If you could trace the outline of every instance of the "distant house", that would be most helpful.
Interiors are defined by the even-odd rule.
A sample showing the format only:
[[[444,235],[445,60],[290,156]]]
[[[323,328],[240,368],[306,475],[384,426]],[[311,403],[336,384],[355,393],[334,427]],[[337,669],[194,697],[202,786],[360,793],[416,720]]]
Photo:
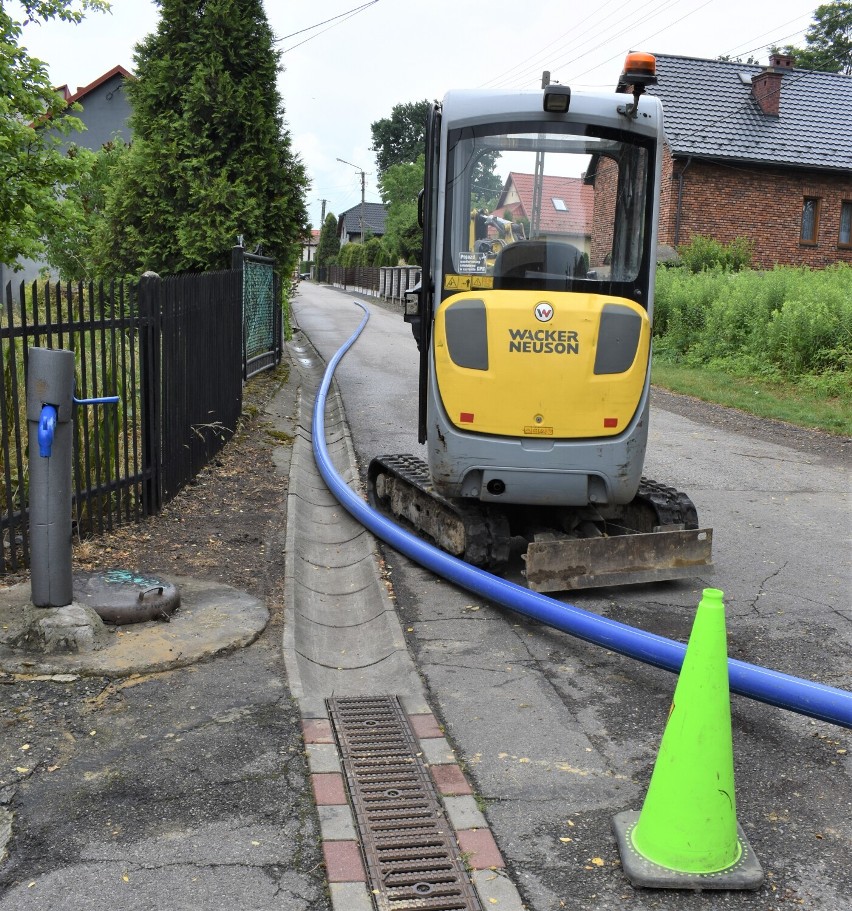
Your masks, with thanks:
[[[765,268],[778,264],[824,267],[839,261],[852,261],[852,76],[796,69],[791,56],[772,55],[768,66],[656,54],[658,84],[647,89],[663,102],[666,138],[660,209],[660,243],[677,247],[696,235],[710,236],[725,244],[742,235],[754,241],[754,265]]]
[[[320,230],[316,229],[311,229],[309,235],[302,240],[301,264],[306,264],[313,265],[316,259],[317,250],[319,242]]]
[[[63,137],[64,145],[74,145],[94,151],[100,150],[105,144],[119,138],[128,143],[132,137],[128,124],[131,108],[124,89],[127,81],[133,78],[132,74],[122,66],[118,65],[88,85],[71,94],[66,85],[57,90],[65,96],[68,105],[79,104],[83,110],[72,112],[85,126],[85,131],[75,131]]]
[[[582,178],[543,176],[539,219],[535,236],[570,243],[588,254],[590,247],[589,227],[592,223],[592,212],[594,201],[594,188],[584,182]],[[513,221],[532,224],[534,220],[533,202],[535,175],[510,172],[493,213],[501,218],[508,217]]]
[[[361,238],[361,215],[362,205],[360,203],[341,214],[338,218],[338,227],[337,232],[341,245],[351,242],[359,242]],[[386,224],[387,212],[383,204],[366,202],[363,205],[364,233],[367,236],[383,237],[386,231]]]
[[[120,137],[128,143],[132,137],[128,124],[131,108],[124,91],[125,83],[134,76],[121,65],[115,67],[92,82],[72,93],[66,84],[56,89],[65,99],[68,105],[79,104],[82,110],[70,112],[84,124],[85,130],[75,130],[66,134],[59,134],[62,148],[67,149],[72,145],[98,152],[106,143]],[[30,281],[38,278],[45,268],[45,262],[37,260],[20,260],[14,269],[11,265],[0,265],[0,290],[9,280]],[[51,131],[50,121],[45,121],[42,129]]]

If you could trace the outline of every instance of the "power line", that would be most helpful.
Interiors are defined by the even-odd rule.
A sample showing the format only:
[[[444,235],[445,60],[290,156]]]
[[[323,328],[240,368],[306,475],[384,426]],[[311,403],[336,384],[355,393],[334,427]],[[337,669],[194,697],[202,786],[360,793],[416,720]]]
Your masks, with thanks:
[[[603,6],[591,13],[574,26],[571,30],[567,31],[524,60],[509,69],[502,72],[497,76],[483,83],[480,87],[485,88],[497,83],[504,84],[507,77],[511,77],[516,71],[521,70],[526,74],[533,66],[537,71],[544,63],[543,59],[545,52],[568,36],[573,36],[572,40],[576,40],[576,30],[598,15],[615,0],[606,0]],[[628,4],[629,0],[625,0],[614,12],[617,12]]]
[[[347,12],[341,14],[281,38],[275,39],[275,43],[281,42],[298,35],[318,28],[329,23],[334,23],[327,28],[282,51],[281,53],[286,53],[304,44],[335,27],[345,21],[379,2],[379,0],[368,0],[370,1]]]
[[[637,27],[669,11],[680,3],[680,0],[674,0],[674,2],[664,2],[657,7],[648,11],[643,17],[627,24],[619,31],[613,35],[609,36],[569,62],[575,63],[607,45],[615,38],[619,38]],[[641,41],[630,45],[632,47],[645,45],[649,39],[665,31],[701,10],[705,6],[709,5],[713,0],[705,0],[704,3],[680,17]],[[627,49],[623,49],[609,60],[623,57]],[[557,65],[568,63],[567,59],[563,58]]]
[[[733,52],[738,56],[744,54],[750,54],[756,51],[762,50],[778,43],[782,41],[786,41],[797,36],[804,35],[804,30],[800,30],[782,37],[773,39],[771,43],[766,43],[745,51]]]
[[[764,44],[748,50],[739,50],[743,45],[765,37],[773,32],[786,27],[791,24],[800,20],[804,16],[800,15],[784,23],[775,26],[770,32],[766,32],[749,39],[733,49],[727,52],[732,55],[743,53],[750,53],[756,50],[760,50],[768,46]],[[792,34],[781,38],[777,38],[773,41],[782,41],[802,33],[805,30],[801,29]]]
[[[621,20],[605,28],[602,35],[601,26],[620,12],[628,3],[622,4],[596,24],[578,35],[573,42],[570,42],[561,49],[562,56],[550,63],[551,70],[570,61],[573,64],[640,25],[668,11],[683,0],[664,0],[650,9],[639,9],[638,17],[626,22]],[[513,80],[502,80],[498,85],[503,86],[512,81],[517,81],[533,74],[539,75],[536,67],[520,74]],[[676,22],[706,6],[712,0],[706,0],[706,2]],[[599,41],[581,54],[575,54],[581,49],[588,46],[596,39]],[[589,32],[594,32],[594,38],[582,40]],[[612,60],[622,55],[620,51]],[[667,28],[676,23],[670,23]]]
[[[633,44],[632,47],[638,47],[645,46],[648,41],[678,24],[710,4],[713,0],[706,0],[703,4],[688,12],[678,19],[653,33],[640,41]],[[573,74],[569,81],[573,81],[602,65],[617,59],[623,56],[624,51],[618,53],[575,76]]]

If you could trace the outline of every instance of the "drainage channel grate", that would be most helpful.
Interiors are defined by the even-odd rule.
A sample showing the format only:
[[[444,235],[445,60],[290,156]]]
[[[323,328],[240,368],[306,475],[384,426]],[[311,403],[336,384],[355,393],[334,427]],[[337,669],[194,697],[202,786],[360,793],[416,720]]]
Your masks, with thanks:
[[[402,911],[426,909],[433,911],[481,911],[481,906],[468,877],[450,825],[447,820],[428,771],[418,755],[418,746],[399,702],[394,696],[327,699],[360,834],[371,888],[378,911]]]

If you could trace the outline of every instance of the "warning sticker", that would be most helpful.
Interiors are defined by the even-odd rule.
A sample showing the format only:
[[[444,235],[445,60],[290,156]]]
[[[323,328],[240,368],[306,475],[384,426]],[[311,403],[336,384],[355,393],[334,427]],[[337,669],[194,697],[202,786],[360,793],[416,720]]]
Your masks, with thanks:
[[[457,260],[459,272],[473,274],[485,274],[487,266],[487,259],[485,253],[466,252],[459,252]]]
[[[453,291],[463,291],[470,290],[472,278],[471,276],[448,274],[444,278],[444,290]]]
[[[493,276],[485,275],[475,275],[471,277],[471,287],[475,289],[493,289],[494,280]]]

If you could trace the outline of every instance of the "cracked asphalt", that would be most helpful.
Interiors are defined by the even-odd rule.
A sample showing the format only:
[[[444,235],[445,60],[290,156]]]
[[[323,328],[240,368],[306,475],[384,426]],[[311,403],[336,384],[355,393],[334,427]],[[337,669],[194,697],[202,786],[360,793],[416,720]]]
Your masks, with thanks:
[[[0,901],[2,911],[77,911],[173,909],[328,909],[313,799],[306,787],[306,769],[298,713],[283,683],[278,649],[258,642],[253,647],[183,669],[113,680],[97,677],[68,682],[49,679],[19,680],[4,687],[4,759],[17,747],[18,779],[4,789],[3,802],[14,802],[19,822],[10,855],[0,874],[6,890]]]

